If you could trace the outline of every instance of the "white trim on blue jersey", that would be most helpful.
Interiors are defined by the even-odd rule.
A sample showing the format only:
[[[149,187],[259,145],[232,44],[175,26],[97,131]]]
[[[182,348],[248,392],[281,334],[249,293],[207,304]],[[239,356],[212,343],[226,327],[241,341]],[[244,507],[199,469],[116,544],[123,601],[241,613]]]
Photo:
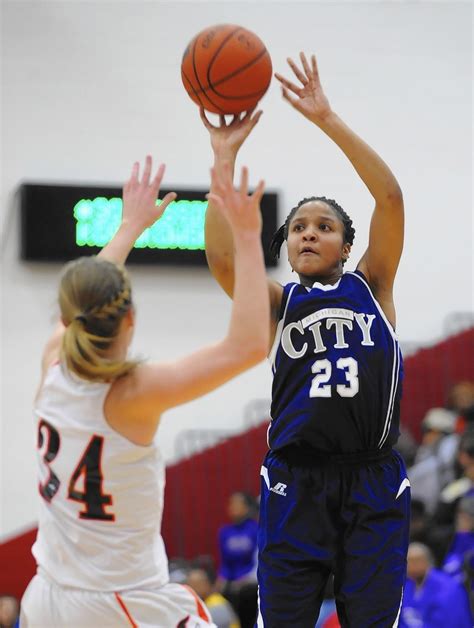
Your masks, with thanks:
[[[271,349],[269,353],[268,358],[271,364],[273,373],[275,373],[275,362],[276,356],[280,343],[281,337],[288,308],[292,293],[298,284],[294,284],[289,291],[283,315],[279,321],[276,329],[274,341]]]
[[[394,361],[393,361],[390,393],[385,422],[381,437],[378,444],[378,448],[382,448],[389,434],[391,423],[393,416],[393,411],[397,388],[398,388],[400,373],[400,350],[396,333],[386,316],[377,300],[375,298],[370,287],[363,277],[356,273],[349,271],[348,273],[358,278],[361,283],[365,286],[368,292],[379,312],[389,331],[393,341]]]

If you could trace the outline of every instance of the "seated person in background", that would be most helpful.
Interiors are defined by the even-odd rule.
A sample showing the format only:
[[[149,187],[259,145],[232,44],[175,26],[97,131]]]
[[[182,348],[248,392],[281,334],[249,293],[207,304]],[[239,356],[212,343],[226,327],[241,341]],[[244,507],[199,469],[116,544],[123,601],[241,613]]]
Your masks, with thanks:
[[[450,575],[469,589],[472,589],[472,577],[474,574],[474,495],[468,495],[460,500],[457,508],[456,519],[456,532],[443,564],[442,568],[444,572]]]
[[[14,595],[4,594],[0,596],[0,628],[18,628],[19,624],[19,601]]]
[[[450,411],[443,408],[432,408],[426,414],[422,422],[423,435],[421,444],[416,454],[413,466],[408,469],[408,476],[410,480],[412,497],[422,500],[430,514],[434,512],[442,489],[455,478],[454,463],[459,444],[459,435],[454,433],[456,419],[456,415]]]
[[[448,395],[448,407],[454,411],[457,415],[456,430],[458,433],[462,433],[467,429],[472,429],[474,426],[474,382],[465,380],[459,382],[453,386]]]
[[[425,505],[423,501],[414,497],[411,501],[409,534],[410,543],[417,542],[427,545],[433,553],[436,566],[442,565],[452,537],[446,535],[445,527],[440,527],[433,525],[431,519],[427,513]]]
[[[228,504],[228,513],[231,523],[223,526],[219,531],[220,566],[218,572],[217,587],[236,609],[243,628],[253,626],[256,618],[257,608],[257,580],[256,576],[257,562],[257,531],[258,525],[256,520],[257,506],[255,498],[244,492],[235,492],[230,496]]]
[[[240,628],[240,624],[232,606],[229,601],[216,591],[215,586],[216,576],[207,569],[201,567],[197,568],[193,568],[188,572],[186,581],[187,585],[193,588],[200,598],[204,600],[211,615],[212,620],[216,624],[217,628]]]
[[[434,522],[438,525],[446,525],[453,533],[456,508],[458,503],[462,497],[469,495],[474,495],[474,431],[468,431],[462,435],[459,445],[458,452],[458,461],[462,469],[462,476],[448,484],[442,491],[440,495],[437,507],[434,514]]]
[[[472,628],[472,619],[467,592],[462,585],[445,573],[433,568],[433,558],[428,547],[420,543],[411,543],[408,552],[408,560],[407,579],[405,587],[400,615],[399,628],[446,628],[450,626],[458,628]]]

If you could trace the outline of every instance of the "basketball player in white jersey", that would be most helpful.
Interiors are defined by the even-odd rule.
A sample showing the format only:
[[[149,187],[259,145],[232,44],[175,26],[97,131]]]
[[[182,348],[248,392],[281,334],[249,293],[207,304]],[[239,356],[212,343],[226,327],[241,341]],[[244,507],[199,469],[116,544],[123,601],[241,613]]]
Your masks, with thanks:
[[[207,608],[191,589],[169,582],[165,550],[160,532],[164,486],[164,464],[154,438],[163,411],[209,392],[263,359],[268,351],[269,304],[260,238],[261,222],[259,203],[265,186],[261,181],[252,195],[247,194],[248,172],[243,168],[240,190],[233,189],[230,168],[222,175],[213,174],[215,192],[210,196],[232,226],[235,248],[236,271],[234,303],[227,335],[221,341],[174,361],[153,364],[133,362],[126,357],[135,324],[130,282],[123,265],[138,236],[158,219],[176,195],[170,192],[157,207],[156,201],[164,172],[163,164],[151,180],[152,157],[147,157],[141,181],[137,162],[124,189],[122,223],[115,236],[97,257],[81,258],[67,265],[60,281],[59,300],[62,322],[45,347],[42,363],[42,379],[34,407],[37,423],[40,507],[38,538],[32,549],[39,567],[22,600],[21,628],[80,628],[127,627],[194,628],[213,625]]]

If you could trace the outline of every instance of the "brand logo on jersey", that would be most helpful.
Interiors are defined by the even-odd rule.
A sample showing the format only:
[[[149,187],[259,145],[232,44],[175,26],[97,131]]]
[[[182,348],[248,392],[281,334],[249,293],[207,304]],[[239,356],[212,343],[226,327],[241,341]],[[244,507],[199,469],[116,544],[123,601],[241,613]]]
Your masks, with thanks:
[[[275,486],[270,488],[271,491],[279,495],[284,496],[286,497],[287,495],[286,491],[287,485],[283,483],[277,483]]]
[[[314,345],[313,354],[325,352],[327,348],[324,342],[328,342],[333,334],[332,340],[334,348],[339,349],[349,348],[349,344],[346,341],[346,333],[351,331],[355,328],[359,330],[360,338],[360,344],[364,346],[375,346],[371,336],[371,328],[375,318],[374,314],[357,313],[343,308],[324,308],[311,314],[296,322],[291,322],[284,327],[281,338],[281,345],[286,354],[291,358],[296,359],[302,357],[307,353],[310,343]],[[328,332],[323,337],[321,327]],[[298,340],[303,335],[304,343]],[[310,337],[306,332],[307,328],[311,333]]]

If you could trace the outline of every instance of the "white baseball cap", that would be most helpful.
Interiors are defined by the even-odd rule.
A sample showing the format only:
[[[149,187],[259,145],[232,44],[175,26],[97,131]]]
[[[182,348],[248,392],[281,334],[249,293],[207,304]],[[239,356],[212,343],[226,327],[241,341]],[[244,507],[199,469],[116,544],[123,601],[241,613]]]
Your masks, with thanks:
[[[422,428],[425,430],[434,430],[447,433],[451,433],[454,431],[456,422],[456,414],[444,408],[436,407],[428,410],[422,422]]]

